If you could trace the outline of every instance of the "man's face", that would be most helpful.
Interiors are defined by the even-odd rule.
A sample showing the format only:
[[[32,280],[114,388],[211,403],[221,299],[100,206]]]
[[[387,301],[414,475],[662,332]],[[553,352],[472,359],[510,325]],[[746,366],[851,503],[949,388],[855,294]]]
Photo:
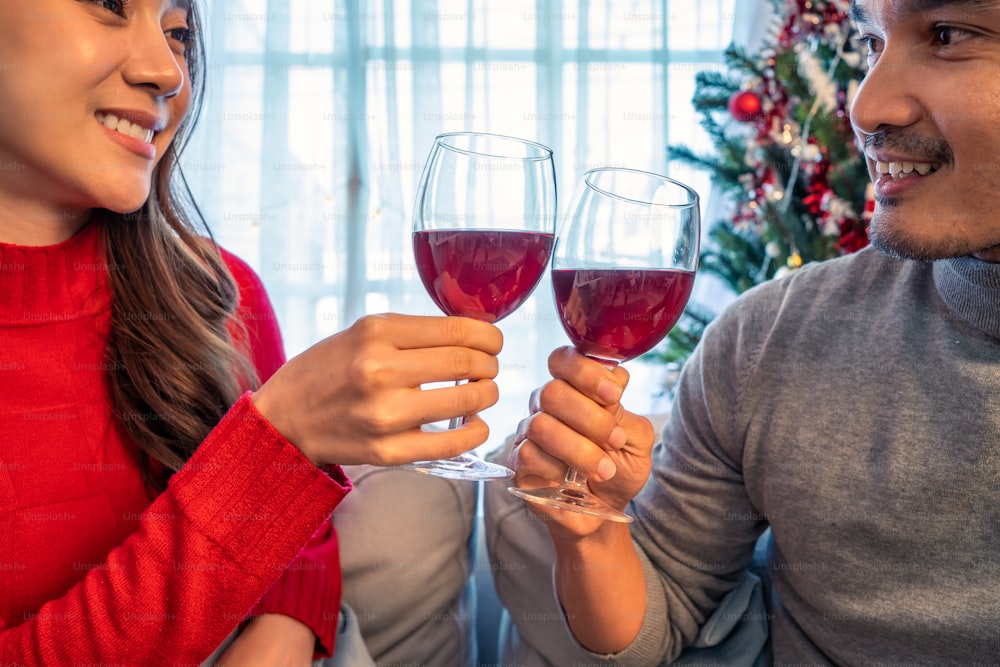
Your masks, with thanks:
[[[863,145],[875,189],[876,205],[870,231],[873,244],[891,254],[909,258],[936,259],[973,254],[992,261],[1000,261],[1000,75],[1000,0],[853,0],[852,11],[861,40],[868,48],[868,71],[852,104],[851,117],[859,142]]]

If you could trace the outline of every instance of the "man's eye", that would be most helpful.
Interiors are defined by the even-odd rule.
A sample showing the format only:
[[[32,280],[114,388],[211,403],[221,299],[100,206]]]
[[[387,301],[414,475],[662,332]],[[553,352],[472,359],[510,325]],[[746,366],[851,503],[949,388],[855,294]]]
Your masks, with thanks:
[[[876,37],[869,35],[865,35],[858,38],[857,42],[864,57],[870,69],[883,49],[884,45],[883,41]]]
[[[871,36],[863,36],[858,40],[867,53],[878,53],[881,49],[881,42],[878,38]]]
[[[932,42],[937,46],[949,46],[954,44],[955,42],[962,41],[967,38],[975,36],[975,33],[961,28],[945,25],[937,25],[932,30]]]

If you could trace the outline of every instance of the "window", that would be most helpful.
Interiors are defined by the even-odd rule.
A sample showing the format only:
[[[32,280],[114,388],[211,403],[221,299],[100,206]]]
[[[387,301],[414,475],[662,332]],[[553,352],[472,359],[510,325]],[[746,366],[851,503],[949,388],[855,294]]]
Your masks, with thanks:
[[[508,0],[503,3],[469,0],[334,1],[300,0],[211,0],[207,10],[209,87],[199,129],[184,158],[185,172],[220,243],[255,266],[266,284],[280,319],[289,357],[366,313],[391,310],[411,314],[438,314],[415,274],[410,243],[410,210],[423,162],[435,135],[443,131],[478,130],[530,138],[552,147],[556,156],[560,206],[565,205],[583,170],[600,165],[620,165],[666,173],[693,186],[708,200],[710,175],[667,165],[666,145],[676,142],[711,151],[690,104],[697,70],[722,65],[721,51],[733,38],[735,0],[552,0]],[[548,351],[567,342],[556,320],[546,280],[527,304],[500,324],[509,344],[501,355],[501,404],[484,414],[497,445],[525,413],[528,393],[546,380]],[[629,406],[639,411],[656,410],[656,369],[633,363]]]

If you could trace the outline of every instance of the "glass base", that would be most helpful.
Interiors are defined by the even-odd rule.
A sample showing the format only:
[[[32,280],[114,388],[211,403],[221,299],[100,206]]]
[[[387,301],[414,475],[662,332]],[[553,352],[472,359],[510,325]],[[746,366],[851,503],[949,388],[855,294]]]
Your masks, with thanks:
[[[477,480],[506,479],[513,477],[514,472],[507,467],[485,461],[466,454],[448,459],[414,462],[400,467],[421,473],[449,479],[477,481]]]
[[[576,512],[608,520],[626,523],[634,521],[632,517],[613,508],[599,498],[583,488],[567,485],[557,487],[547,487],[532,489],[523,489],[516,487],[509,487],[508,492],[527,501],[558,509]]]

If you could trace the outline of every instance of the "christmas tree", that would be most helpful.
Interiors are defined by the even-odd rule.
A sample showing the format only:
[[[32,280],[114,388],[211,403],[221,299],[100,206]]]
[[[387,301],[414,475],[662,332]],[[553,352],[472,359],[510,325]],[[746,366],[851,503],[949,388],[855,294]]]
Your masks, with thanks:
[[[733,44],[725,53],[727,71],[708,70],[697,73],[693,103],[716,149],[714,156],[699,155],[683,146],[670,146],[669,159],[712,171],[714,183],[731,204],[729,216],[712,224],[698,270],[717,276],[737,294],[808,263],[856,251],[868,244],[867,224],[873,204],[869,177],[850,125],[849,106],[863,73],[862,55],[851,39],[852,29],[847,14],[850,0],[772,0],[774,22],[760,50],[751,54]],[[692,304],[663,346],[651,354],[659,361],[680,362],[687,358],[715,313]]]

